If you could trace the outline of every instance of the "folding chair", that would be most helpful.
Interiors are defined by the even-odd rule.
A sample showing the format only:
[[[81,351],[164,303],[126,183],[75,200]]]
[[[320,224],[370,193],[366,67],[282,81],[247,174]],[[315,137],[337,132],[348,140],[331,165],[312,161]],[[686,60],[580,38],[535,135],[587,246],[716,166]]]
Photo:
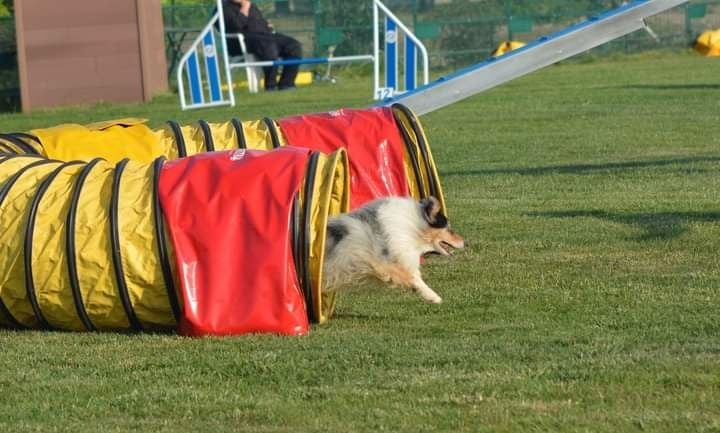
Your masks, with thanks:
[[[244,36],[242,33],[229,33],[225,35],[227,40],[236,39],[239,43],[241,50],[241,54],[233,56],[230,60],[233,63],[255,62],[259,60],[251,53],[247,52],[247,47],[245,43]],[[260,77],[262,76],[263,72],[262,68],[257,66],[244,66],[248,84],[248,88],[251,93],[257,93],[259,90]]]

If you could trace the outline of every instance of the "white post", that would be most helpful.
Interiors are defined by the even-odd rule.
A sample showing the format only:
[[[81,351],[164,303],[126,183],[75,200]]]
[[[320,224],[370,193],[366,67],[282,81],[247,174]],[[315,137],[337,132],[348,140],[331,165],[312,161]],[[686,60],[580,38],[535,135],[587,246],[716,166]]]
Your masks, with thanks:
[[[216,0],[217,14],[217,18],[219,22],[221,45],[223,53],[223,58],[229,95],[230,103],[231,106],[235,106],[235,100],[231,72],[229,64],[229,55],[227,47],[226,33],[222,3],[222,0]]]
[[[374,83],[373,98],[378,100],[378,94],[380,87],[380,60],[379,34],[380,30],[379,25],[379,21],[378,0],[373,0],[373,37],[374,47],[373,51],[374,61]]]

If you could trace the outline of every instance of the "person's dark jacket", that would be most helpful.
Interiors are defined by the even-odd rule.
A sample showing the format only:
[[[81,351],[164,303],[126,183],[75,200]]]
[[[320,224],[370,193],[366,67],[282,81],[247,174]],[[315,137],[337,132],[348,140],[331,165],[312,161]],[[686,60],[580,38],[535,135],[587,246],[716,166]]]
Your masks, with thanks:
[[[240,6],[232,1],[226,0],[223,3],[224,16],[226,32],[231,33],[241,33],[245,34],[252,33],[272,33],[273,31],[264,18],[260,10],[252,3],[249,10],[248,16],[243,15],[240,11]]]

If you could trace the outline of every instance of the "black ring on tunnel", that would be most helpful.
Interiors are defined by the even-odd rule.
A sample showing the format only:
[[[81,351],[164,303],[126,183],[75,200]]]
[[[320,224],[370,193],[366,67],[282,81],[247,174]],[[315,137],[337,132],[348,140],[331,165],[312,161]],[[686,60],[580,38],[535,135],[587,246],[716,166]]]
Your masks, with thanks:
[[[126,315],[129,323],[133,330],[138,332],[143,331],[143,327],[133,308],[130,298],[122,262],[119,229],[119,209],[120,187],[122,174],[129,161],[127,157],[116,164],[113,176],[109,213],[111,248],[115,274],[119,295]]]
[[[155,235],[161,267],[170,305],[174,318],[179,322],[181,312],[170,264],[166,244],[166,240],[164,224],[164,215],[160,204],[158,188],[159,184],[160,170],[166,158],[161,156],[155,159],[153,166],[153,210]]]
[[[24,173],[34,167],[50,163],[57,163],[58,161],[43,159],[39,159],[21,168],[5,181],[0,188],[0,206],[1,206],[11,188]],[[0,311],[14,327],[23,329],[27,328],[15,318],[5,304],[0,296]],[[2,162],[11,158],[9,157]]]
[[[430,190],[429,194],[434,197],[440,199],[439,194],[439,189],[437,185],[437,180],[434,176],[429,155],[428,146],[423,133],[413,112],[403,104],[397,103],[392,105],[392,108],[400,110],[407,118],[415,136],[417,138],[418,146],[422,155],[425,169],[427,176],[428,186]],[[397,122],[401,125],[403,123]]]
[[[77,211],[82,189],[89,174],[96,165],[104,159],[101,158],[95,158],[88,163],[79,173],[72,190],[66,225],[66,250],[69,280],[74,302],[78,316],[85,328],[89,331],[97,331],[97,329],[90,319],[85,308],[78,277],[77,268],[75,237],[75,230]]]
[[[1,141],[0,142],[0,154],[4,153],[7,154],[17,154],[17,151],[16,151],[8,145]],[[4,148],[4,152],[3,150]]]
[[[19,138],[18,139],[17,134],[10,134],[0,133],[0,138],[13,144],[21,149],[25,154],[32,155],[39,155],[39,152],[31,146],[24,142]]]
[[[273,148],[277,148],[280,147],[279,135],[274,121],[269,117],[263,117],[263,121],[267,127],[271,138]]]
[[[199,120],[198,123],[203,135],[204,142],[206,150],[209,152],[215,151],[214,138],[213,140],[211,129],[208,123],[204,120]]]
[[[247,145],[243,127],[241,121],[236,118],[232,118],[230,121],[236,133],[238,145],[238,149],[246,149]]]
[[[306,172],[304,189],[303,208],[303,212],[301,260],[303,268],[302,277],[302,282],[303,292],[306,298],[306,306],[309,320],[313,323],[317,323],[319,319],[315,314],[314,307],[314,301],[310,276],[310,247],[311,235],[310,230],[312,219],[312,208],[313,188],[315,181],[318,162],[320,156],[320,152],[316,151],[311,154]]]
[[[49,187],[63,169],[73,165],[84,164],[84,161],[70,161],[63,164],[56,168],[40,183],[31,203],[25,230],[24,239],[24,249],[23,256],[25,276],[25,285],[27,296],[32,308],[36,319],[42,328],[47,329],[55,329],[47,320],[43,314],[39,305],[36,294],[36,289],[34,284],[32,260],[34,231],[39,205]]]
[[[167,122],[174,136],[178,153],[178,157],[182,158],[187,156],[187,152],[185,142],[180,125],[176,121],[168,120]]]
[[[397,115],[393,110],[393,116],[396,122],[397,127],[401,134],[412,166],[413,172],[421,199],[427,197],[427,192],[423,183],[418,162],[418,157],[412,142],[407,132],[402,125],[402,122],[398,119]]]
[[[34,135],[28,133],[22,132],[15,132],[9,134],[13,136],[20,138],[24,138],[32,140],[39,144],[42,144],[38,137]]]
[[[300,198],[299,192],[294,193],[291,215],[291,241],[294,264],[295,264],[296,275],[304,298],[306,297],[305,290],[302,286],[301,276],[304,272],[303,269],[301,255],[301,249],[302,241],[301,243],[300,223],[301,219]]]
[[[39,155],[38,151],[31,146],[24,142],[20,139],[10,134],[0,133],[0,138],[13,144],[17,146],[24,152],[29,155]]]

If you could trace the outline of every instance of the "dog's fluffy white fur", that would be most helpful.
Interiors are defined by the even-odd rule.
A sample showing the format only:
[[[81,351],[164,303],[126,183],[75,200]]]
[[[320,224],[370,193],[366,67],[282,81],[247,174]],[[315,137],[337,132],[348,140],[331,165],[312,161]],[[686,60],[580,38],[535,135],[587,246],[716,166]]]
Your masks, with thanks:
[[[439,202],[433,197],[419,201],[409,198],[392,197],[373,201],[351,212],[331,218],[328,223],[323,272],[325,290],[337,290],[370,276],[403,288],[411,288],[425,300],[432,303],[441,303],[441,297],[422,280],[420,269],[421,257],[429,253],[450,254],[447,247],[464,248],[464,240],[450,229],[447,219],[441,212]]]

